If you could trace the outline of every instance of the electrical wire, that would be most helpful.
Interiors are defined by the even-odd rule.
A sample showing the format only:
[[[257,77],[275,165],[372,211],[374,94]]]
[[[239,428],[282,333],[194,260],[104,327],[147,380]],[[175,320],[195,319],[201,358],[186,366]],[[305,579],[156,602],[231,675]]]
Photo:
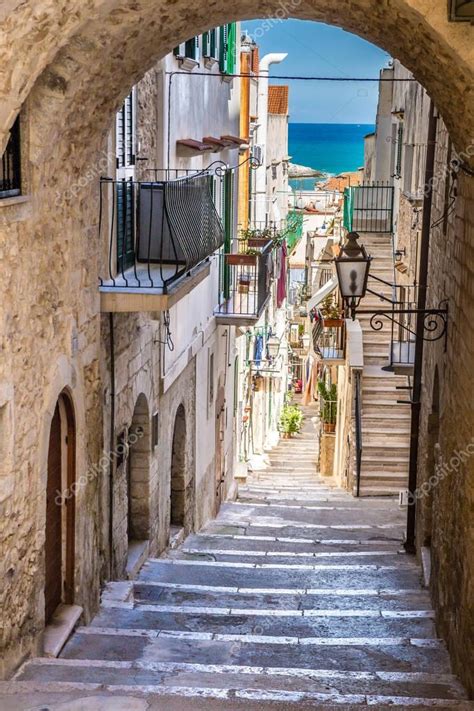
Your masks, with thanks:
[[[418,81],[414,77],[410,78],[398,78],[372,77],[368,78],[360,77],[341,77],[319,76],[280,75],[271,75],[270,79],[304,81],[319,81],[342,82],[391,82],[395,83],[406,82],[414,82]],[[185,71],[165,72],[169,75],[200,76],[217,77],[222,79],[222,73],[214,73],[194,71],[190,73]],[[247,73],[230,73],[224,75],[229,78],[259,78],[259,74]]]

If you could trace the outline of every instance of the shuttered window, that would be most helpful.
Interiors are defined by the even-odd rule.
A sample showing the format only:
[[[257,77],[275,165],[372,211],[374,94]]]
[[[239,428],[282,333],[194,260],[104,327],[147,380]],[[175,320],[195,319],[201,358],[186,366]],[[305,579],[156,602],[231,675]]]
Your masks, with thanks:
[[[125,168],[135,165],[135,156],[134,133],[135,129],[134,102],[133,92],[128,95],[121,109],[117,114],[116,129],[116,144],[117,168]]]
[[[123,272],[134,264],[135,222],[135,189],[133,181],[122,180],[118,182],[116,186],[117,234],[117,270],[119,274]]]
[[[196,36],[181,44],[174,48],[173,53],[178,59],[183,59],[187,58],[192,59],[198,62],[199,60],[199,38]]]
[[[217,29],[212,29],[202,35],[202,53],[204,58],[212,58],[217,59]]]
[[[396,162],[395,169],[395,173],[394,177],[399,178],[401,177],[402,167],[403,143],[403,125],[401,122],[398,127],[397,144]]]

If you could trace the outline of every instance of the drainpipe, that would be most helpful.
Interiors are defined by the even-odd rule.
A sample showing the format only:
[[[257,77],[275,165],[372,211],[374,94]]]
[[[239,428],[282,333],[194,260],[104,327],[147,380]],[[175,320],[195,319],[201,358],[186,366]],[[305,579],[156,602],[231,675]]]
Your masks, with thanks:
[[[288,56],[287,53],[269,53],[262,58],[259,63],[258,90],[257,105],[258,123],[256,143],[261,146],[262,152],[262,164],[256,169],[255,182],[255,218],[256,222],[261,224],[266,223],[267,214],[266,203],[267,199],[266,190],[266,154],[268,114],[268,101],[269,69],[272,64],[280,63]]]
[[[412,409],[410,440],[409,475],[408,487],[409,493],[406,539],[404,546],[407,553],[416,554],[415,532],[416,524],[416,499],[415,494],[417,486],[418,453],[419,449],[418,445],[420,421],[422,380],[424,320],[420,312],[417,318],[413,383],[411,411]],[[426,303],[431,223],[431,216],[433,192],[434,160],[435,156],[437,129],[437,118],[435,106],[431,100],[430,107],[424,186],[425,190],[423,205],[419,263],[417,309],[423,311],[426,307]]]
[[[109,579],[112,580],[114,571],[113,558],[113,495],[114,459],[113,453],[115,450],[115,362],[114,339],[114,318],[113,313],[109,313],[109,335],[110,357],[110,397],[111,401],[110,414],[110,430],[109,453]]]

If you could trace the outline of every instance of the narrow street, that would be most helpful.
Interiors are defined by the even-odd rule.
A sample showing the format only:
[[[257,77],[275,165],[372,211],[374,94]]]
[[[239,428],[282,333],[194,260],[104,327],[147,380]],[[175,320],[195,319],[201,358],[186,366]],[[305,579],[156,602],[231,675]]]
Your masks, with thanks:
[[[149,559],[134,582],[111,583],[102,596],[102,607],[90,626],[78,628],[58,659],[37,658],[25,663],[13,681],[1,684],[0,708],[4,711],[25,709],[124,710],[166,709],[359,708],[472,708],[455,676],[451,675],[445,644],[437,639],[428,592],[420,586],[420,571],[414,559],[399,553],[405,515],[394,500],[359,500],[329,486],[315,474],[315,407],[308,407],[301,435],[280,442],[271,454],[271,469],[257,473],[241,491],[238,501],[224,504],[217,519],[160,559]]]

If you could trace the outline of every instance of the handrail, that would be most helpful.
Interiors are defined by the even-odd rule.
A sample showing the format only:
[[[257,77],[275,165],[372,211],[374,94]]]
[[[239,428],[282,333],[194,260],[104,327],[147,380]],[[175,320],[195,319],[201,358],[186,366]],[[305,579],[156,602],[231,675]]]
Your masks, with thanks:
[[[355,385],[355,430],[356,452],[356,496],[360,497],[360,486],[362,462],[362,434],[361,389],[361,371],[354,371]]]

